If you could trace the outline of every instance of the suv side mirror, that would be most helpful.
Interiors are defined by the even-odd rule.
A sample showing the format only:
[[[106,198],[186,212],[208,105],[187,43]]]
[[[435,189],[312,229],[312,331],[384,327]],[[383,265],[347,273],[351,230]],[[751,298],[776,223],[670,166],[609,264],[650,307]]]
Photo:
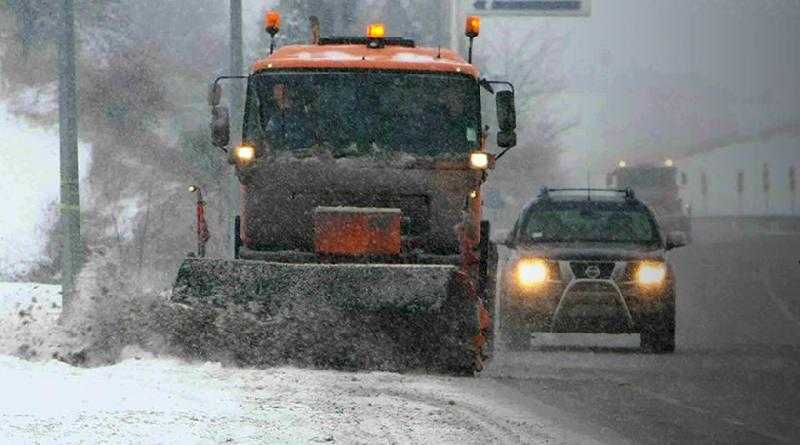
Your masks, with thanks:
[[[510,231],[506,229],[501,229],[496,231],[495,235],[492,238],[492,240],[495,244],[502,245],[510,248],[513,244],[512,240],[510,236]]]
[[[505,90],[496,92],[496,104],[498,125],[500,130],[497,135],[497,142],[499,147],[506,148],[510,148],[516,145],[516,117],[514,92],[510,90]]]
[[[666,243],[666,249],[671,250],[677,248],[682,247],[687,245],[687,238],[685,233],[680,231],[672,231],[667,234]]]
[[[214,106],[212,109],[212,121],[211,125],[212,135],[212,144],[220,148],[223,148],[227,146],[230,141],[230,120],[228,108],[221,106]]]

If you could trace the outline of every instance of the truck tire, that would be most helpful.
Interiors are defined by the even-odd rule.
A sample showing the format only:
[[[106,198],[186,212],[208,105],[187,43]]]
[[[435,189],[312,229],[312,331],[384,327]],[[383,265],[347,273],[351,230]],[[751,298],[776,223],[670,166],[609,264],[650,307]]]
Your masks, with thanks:
[[[240,257],[239,252],[242,245],[241,230],[241,218],[238,214],[235,218],[234,235],[234,258],[239,259]]]
[[[642,326],[640,334],[640,347],[643,352],[652,353],[672,353],[675,349],[675,306],[673,301],[666,306],[662,311],[648,318]]]

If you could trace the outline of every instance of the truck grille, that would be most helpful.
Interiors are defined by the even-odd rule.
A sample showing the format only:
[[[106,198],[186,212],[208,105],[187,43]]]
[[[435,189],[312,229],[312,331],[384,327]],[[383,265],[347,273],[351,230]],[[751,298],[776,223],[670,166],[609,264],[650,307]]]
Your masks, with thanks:
[[[612,262],[571,262],[570,266],[574,276],[577,279],[608,279],[611,277],[615,264]]]

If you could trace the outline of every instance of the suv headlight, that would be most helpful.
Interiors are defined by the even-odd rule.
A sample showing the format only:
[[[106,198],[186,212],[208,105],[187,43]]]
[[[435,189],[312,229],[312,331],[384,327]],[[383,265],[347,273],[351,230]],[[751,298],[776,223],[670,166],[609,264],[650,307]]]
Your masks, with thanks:
[[[639,266],[636,272],[636,280],[638,284],[645,286],[659,285],[664,282],[666,275],[666,265],[662,262],[657,262],[647,261],[639,264]]]
[[[516,264],[515,276],[517,283],[523,287],[531,287],[539,285],[548,280],[548,265],[543,259],[522,259]]]

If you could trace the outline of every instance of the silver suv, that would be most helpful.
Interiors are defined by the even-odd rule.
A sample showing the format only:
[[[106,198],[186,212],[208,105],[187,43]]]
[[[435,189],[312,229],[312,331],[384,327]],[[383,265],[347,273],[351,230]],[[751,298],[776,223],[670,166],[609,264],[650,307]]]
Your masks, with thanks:
[[[686,244],[685,235],[680,232],[662,234],[650,209],[633,195],[632,190],[588,189],[543,189],[539,197],[524,208],[512,231],[502,243],[512,251],[502,267],[500,317],[502,339],[507,348],[513,350],[528,349],[532,332],[640,333],[642,350],[652,352],[673,352],[675,347],[675,276],[665,256],[666,251]]]

